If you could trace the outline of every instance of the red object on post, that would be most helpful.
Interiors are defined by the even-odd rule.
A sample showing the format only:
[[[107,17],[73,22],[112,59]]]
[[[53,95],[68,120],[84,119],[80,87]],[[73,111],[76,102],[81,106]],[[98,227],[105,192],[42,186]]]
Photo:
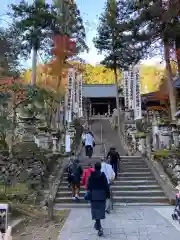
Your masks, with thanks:
[[[177,58],[177,60],[180,60],[180,49],[177,49],[177,54],[176,52]]]
[[[55,35],[53,40],[54,42],[54,48],[52,49],[52,53],[57,56],[58,55],[64,54],[62,55],[67,56],[74,55],[76,51],[76,42],[72,40],[71,39],[71,38],[67,36],[57,35]]]

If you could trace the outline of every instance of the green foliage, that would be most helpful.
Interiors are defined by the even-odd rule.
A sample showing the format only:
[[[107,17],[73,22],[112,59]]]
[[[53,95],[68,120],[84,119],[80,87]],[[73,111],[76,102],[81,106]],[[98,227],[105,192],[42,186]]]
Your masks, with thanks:
[[[147,133],[143,132],[138,132],[136,133],[135,134],[135,138],[145,138],[147,135]]]
[[[86,37],[85,30],[81,16],[80,12],[74,0],[73,2],[67,1],[63,1],[55,0],[53,1],[57,12],[57,21],[59,25],[58,30],[58,31],[60,34],[69,36],[76,40],[77,53],[81,52],[85,50],[88,51],[88,49],[87,45],[85,41]]]
[[[26,185],[22,183],[18,183],[14,186],[0,185],[0,199],[3,200],[16,201],[24,199],[27,195],[28,197],[29,191]]]
[[[154,159],[159,160],[160,158],[160,160],[164,158],[168,158],[170,156],[171,152],[168,150],[159,150],[153,153],[154,157]]]
[[[13,18],[14,22],[14,29],[18,31],[19,33],[19,37],[21,40],[21,46],[22,54],[24,54],[24,56],[28,56],[31,51],[32,48],[37,51],[37,50],[45,48],[49,45],[50,35],[51,34],[56,31],[57,27],[57,15],[52,5],[45,3],[45,1],[38,0],[34,0],[30,5],[27,1],[22,1],[18,4],[11,4],[11,10],[12,10],[11,14]]]
[[[13,30],[11,26],[10,28],[6,29],[0,28],[0,77],[12,77],[16,78],[19,74],[19,66],[20,66],[18,57],[20,52],[20,42],[17,36],[19,36]]]
[[[164,68],[156,66],[142,65],[140,67],[141,88],[141,93],[144,94],[150,92],[154,92],[158,90],[162,80],[165,74],[164,72]],[[115,83],[114,72],[110,69],[102,65],[98,65],[94,66],[89,64],[85,64],[83,67],[84,73],[83,71],[84,82],[87,84],[113,84]],[[118,79],[120,83],[121,78],[121,74],[118,70]]]
[[[126,4],[127,12],[130,11],[129,17],[127,17],[124,21],[120,22],[119,27],[123,32],[129,32],[128,38],[130,38],[132,42],[141,44],[141,51],[145,54],[152,56],[152,54],[161,54],[160,49],[161,51],[162,43],[160,40],[164,40],[168,42],[173,49],[174,42],[179,38],[180,34],[179,13],[179,6],[178,1],[171,0],[165,1],[159,0],[151,2],[151,0],[141,1],[137,0],[133,1],[129,0],[125,1],[123,0],[118,0],[118,5]],[[149,48],[152,46],[151,51]]]
[[[75,3],[70,4],[69,1],[64,1],[60,3],[60,1],[56,1],[52,4],[47,4],[46,1],[38,0],[33,0],[32,4],[27,1],[22,1],[18,4],[11,4],[11,13],[10,13],[13,18],[13,29],[19,33],[19,38],[21,42],[21,56],[28,57],[32,47],[35,51],[39,50],[43,52],[48,59],[52,57],[51,51],[52,43],[52,35],[58,34],[61,35],[66,35],[76,39],[78,53],[88,49],[85,40],[85,31],[80,13]]]
[[[98,65],[94,66],[89,64],[85,64],[84,69],[83,77],[84,81],[84,83],[89,84],[113,84],[115,83],[114,72],[112,70],[105,67],[101,65]],[[121,75],[119,71],[118,72],[118,77],[119,81],[121,79]]]
[[[161,84],[162,79],[163,79],[165,74],[164,69],[165,68],[162,68],[155,66],[141,65],[140,68],[141,87],[141,93],[144,94],[150,92],[154,92],[158,91],[159,87]]]
[[[105,9],[103,13],[100,18],[97,37],[94,40],[95,47],[101,52],[105,54],[105,59],[101,62],[106,66],[114,69],[117,68],[126,68],[130,65],[139,61],[143,54],[142,46],[140,42],[133,42],[132,38],[124,31],[125,27],[124,25],[131,13],[131,8],[128,8],[129,5],[125,1],[107,0],[106,2]]]

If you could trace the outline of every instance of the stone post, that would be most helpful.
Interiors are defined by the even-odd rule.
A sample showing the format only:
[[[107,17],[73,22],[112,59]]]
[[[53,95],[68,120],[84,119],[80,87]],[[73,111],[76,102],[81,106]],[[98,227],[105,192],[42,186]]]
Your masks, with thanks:
[[[92,114],[92,103],[90,103],[89,115],[91,118]]]
[[[171,134],[168,128],[168,125],[159,125],[160,127],[160,133],[159,135],[160,141],[162,144],[161,148],[166,149],[166,148],[169,149],[170,147]]]
[[[139,141],[141,152],[143,155],[146,155],[146,137],[144,136],[145,137],[141,137],[140,136]]]
[[[174,129],[172,133],[173,135],[173,139],[175,147],[178,148],[180,144],[179,143],[179,131],[175,130]]]
[[[53,136],[52,138],[53,144],[53,148],[52,149],[53,153],[56,153],[58,149],[57,146],[57,140],[58,140],[56,136]]]
[[[151,137],[149,132],[146,137],[146,150],[147,156],[150,161],[151,158],[151,154],[152,150],[151,145]]]
[[[110,102],[108,102],[108,115],[112,114],[111,113],[110,108]]]

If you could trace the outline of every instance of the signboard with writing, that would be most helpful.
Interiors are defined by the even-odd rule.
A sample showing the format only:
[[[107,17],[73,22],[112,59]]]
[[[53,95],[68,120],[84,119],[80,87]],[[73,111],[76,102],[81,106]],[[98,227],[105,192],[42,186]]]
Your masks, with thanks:
[[[133,90],[134,106],[134,116],[135,120],[142,119],[142,116],[141,101],[140,84],[140,83],[139,66],[135,66],[133,69],[134,81],[133,87],[134,91]]]
[[[82,97],[82,88],[83,78],[82,74],[79,74],[79,81],[78,79],[79,87],[79,104],[78,102],[79,106],[79,117],[82,117],[83,116],[83,112]]]
[[[129,106],[129,95],[128,82],[129,78],[128,80],[128,73],[129,72],[125,71],[123,73],[123,82],[124,96],[124,102],[125,108],[127,108],[128,110]]]
[[[128,95],[129,101],[128,99],[129,107],[127,107],[131,110],[132,109],[134,109],[133,99],[133,95],[134,91],[133,93],[134,80],[134,76],[133,69],[130,67],[128,74]]]
[[[73,68],[72,68],[68,70],[68,82],[67,97],[67,120],[68,122],[72,122],[72,118],[73,106],[74,88],[74,83],[75,73]]]

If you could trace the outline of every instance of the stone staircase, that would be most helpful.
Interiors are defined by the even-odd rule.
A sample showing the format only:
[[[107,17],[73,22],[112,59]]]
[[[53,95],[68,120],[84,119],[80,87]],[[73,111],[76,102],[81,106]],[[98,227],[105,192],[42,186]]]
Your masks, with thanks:
[[[134,205],[167,205],[169,202],[163,191],[156,181],[153,175],[143,159],[138,156],[121,156],[122,160],[120,166],[120,171],[117,179],[112,186],[113,201],[115,205],[123,205],[127,204]],[[67,179],[67,173],[64,173],[64,176],[57,193],[55,201],[55,208],[62,208],[85,207],[89,207],[88,203],[84,199],[85,190],[83,186],[81,189],[80,198],[81,198],[80,202],[76,203],[73,202],[71,196],[71,190],[68,186],[66,179]],[[83,167],[87,166],[90,161],[93,165],[99,159],[95,158],[89,159],[83,157],[80,161],[82,166]]]

